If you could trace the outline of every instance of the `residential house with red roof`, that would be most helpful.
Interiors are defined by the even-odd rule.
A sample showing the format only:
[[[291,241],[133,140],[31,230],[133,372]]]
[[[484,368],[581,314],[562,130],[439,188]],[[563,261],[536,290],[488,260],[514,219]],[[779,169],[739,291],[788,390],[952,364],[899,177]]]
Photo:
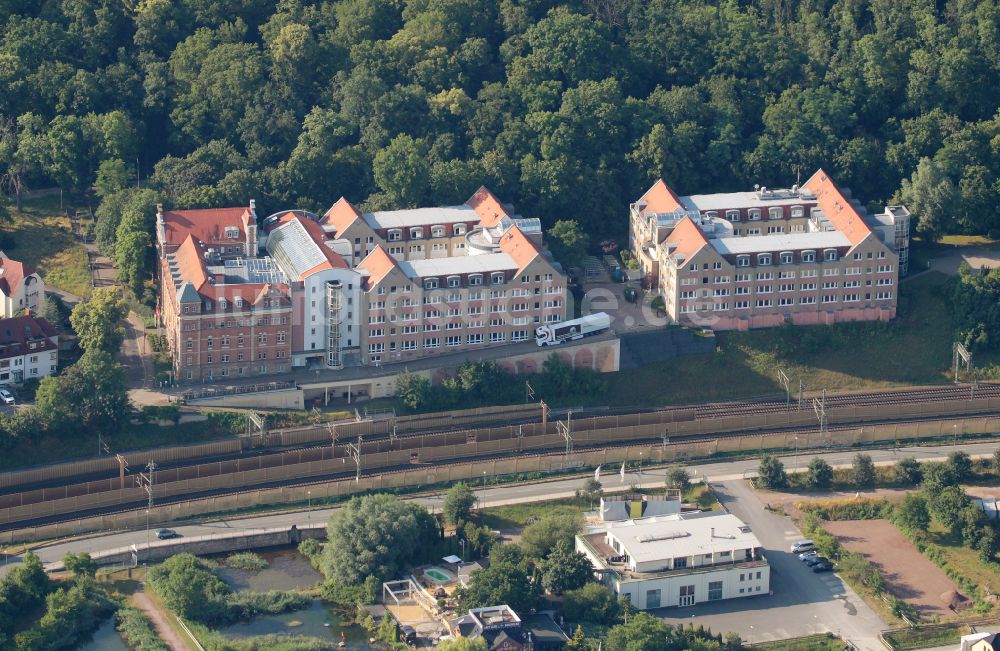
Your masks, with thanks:
[[[29,265],[9,258],[4,253],[0,251],[0,318],[9,318],[27,311],[33,311],[37,312],[44,307],[45,291],[45,284],[41,277],[35,269]]]
[[[903,206],[887,206],[883,213],[871,215],[821,169],[804,184],[787,189],[757,188],[753,191],[679,196],[661,180],[630,206],[630,247],[639,262],[646,285],[656,289],[663,298],[667,314],[676,323],[722,330],[776,326],[785,323],[806,324],[893,319],[896,314],[898,278],[907,271],[910,214]]]
[[[0,319],[0,385],[19,384],[29,379],[36,379],[56,373],[58,365],[58,337],[54,328],[46,319],[29,315]]]

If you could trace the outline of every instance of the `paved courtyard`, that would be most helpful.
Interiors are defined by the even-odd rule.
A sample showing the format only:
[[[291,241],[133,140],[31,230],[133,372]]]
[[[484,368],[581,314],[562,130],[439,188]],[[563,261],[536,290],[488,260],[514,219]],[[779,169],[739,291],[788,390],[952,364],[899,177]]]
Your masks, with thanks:
[[[764,546],[771,568],[771,595],[703,604],[683,609],[664,609],[654,613],[671,623],[689,623],[710,628],[715,632],[736,631],[746,641],[754,643],[827,632],[842,636],[861,650],[878,651],[884,648],[877,639],[878,631],[888,627],[871,608],[833,573],[815,574],[790,553],[789,546],[793,542],[804,537],[788,517],[766,511],[758,497],[742,479],[712,484],[722,504],[734,514],[749,524]]]

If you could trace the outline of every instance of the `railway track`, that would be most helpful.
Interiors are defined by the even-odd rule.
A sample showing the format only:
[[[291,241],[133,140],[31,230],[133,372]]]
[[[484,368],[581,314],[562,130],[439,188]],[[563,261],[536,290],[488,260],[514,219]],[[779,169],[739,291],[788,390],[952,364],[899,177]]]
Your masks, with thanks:
[[[225,495],[251,494],[261,489],[318,485],[331,481],[354,478],[356,470],[345,471],[316,476],[255,484],[251,487],[228,489],[224,488],[193,492],[182,495],[163,497],[156,500],[159,506],[210,498]],[[0,524],[0,532],[75,520],[88,517],[112,515],[145,509],[148,505],[146,500],[136,500],[131,502],[102,508],[87,509],[68,514],[34,518]],[[645,445],[663,445],[660,437],[645,437],[623,441],[577,446],[577,451],[593,451]],[[672,443],[692,443],[752,436],[756,434],[740,430],[736,431],[694,435],[671,438]],[[453,459],[432,465],[441,468],[461,466],[470,462],[504,458],[510,456],[510,451],[495,454],[475,455]],[[396,475],[413,470],[415,464],[401,464],[360,471],[362,477]],[[809,436],[821,434],[819,427],[788,427],[773,429],[773,433],[789,436]],[[545,456],[563,450],[561,445],[550,445],[514,453],[520,458],[527,458]],[[968,416],[964,414],[953,416],[930,416],[905,420],[885,421],[902,425],[933,421],[960,420]],[[826,433],[856,429],[858,423],[827,426]],[[873,425],[880,422],[872,421]]]
[[[331,441],[324,440],[300,445],[250,448],[242,451],[159,463],[157,467],[160,476],[191,477],[183,471],[199,466],[218,463],[218,474],[239,471],[254,463],[261,469],[283,465],[282,459],[294,458],[299,462],[325,460],[332,456]],[[573,418],[646,414],[693,413],[686,419],[703,420],[744,415],[778,414],[799,409],[796,400],[791,401],[767,399],[660,408],[604,408],[552,409],[549,413],[549,421],[565,419],[569,411],[573,411]],[[967,399],[972,395],[979,397],[1000,397],[1000,384],[990,383],[973,388],[969,385],[947,386],[827,395],[826,408],[847,407],[872,407],[884,405],[916,404],[930,401]],[[10,495],[119,478],[117,469],[100,472],[68,476],[53,480],[26,483],[0,488],[0,508],[12,505],[3,498]],[[519,418],[484,419],[471,426],[418,428],[395,435],[396,439],[405,440],[430,434],[464,431],[472,433],[492,427],[521,425],[541,422],[538,413]],[[391,434],[365,435],[364,440],[370,442],[391,439]],[[126,481],[134,481],[142,468],[131,468],[126,474]],[[338,438],[338,443],[357,443],[357,438]],[[810,403],[802,405],[801,410],[812,410]]]

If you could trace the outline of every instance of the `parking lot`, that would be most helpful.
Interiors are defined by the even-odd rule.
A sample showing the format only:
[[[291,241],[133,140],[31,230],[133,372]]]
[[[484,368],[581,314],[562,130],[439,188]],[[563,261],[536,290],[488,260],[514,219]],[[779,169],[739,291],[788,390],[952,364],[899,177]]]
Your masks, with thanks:
[[[790,544],[803,537],[788,517],[766,511],[757,496],[743,479],[713,484],[720,502],[735,515],[747,523],[764,546],[766,555],[771,566],[771,595],[701,604],[682,609],[663,609],[655,613],[669,623],[703,625],[717,632],[736,631],[746,641],[754,643],[831,631],[851,642],[859,649],[877,651],[884,648],[877,639],[877,633],[887,626],[872,609],[833,573],[814,573],[790,553]]]

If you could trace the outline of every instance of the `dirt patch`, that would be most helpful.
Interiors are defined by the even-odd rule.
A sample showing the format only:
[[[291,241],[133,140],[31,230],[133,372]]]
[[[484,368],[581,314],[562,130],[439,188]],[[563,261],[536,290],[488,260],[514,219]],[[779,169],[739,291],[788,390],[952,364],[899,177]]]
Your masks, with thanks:
[[[951,602],[958,591],[957,586],[941,569],[920,553],[908,539],[894,526],[886,520],[827,521],[823,526],[840,540],[841,544],[848,549],[859,553],[882,570],[889,592],[915,608],[923,618],[946,617],[953,613],[943,595],[952,595]]]

